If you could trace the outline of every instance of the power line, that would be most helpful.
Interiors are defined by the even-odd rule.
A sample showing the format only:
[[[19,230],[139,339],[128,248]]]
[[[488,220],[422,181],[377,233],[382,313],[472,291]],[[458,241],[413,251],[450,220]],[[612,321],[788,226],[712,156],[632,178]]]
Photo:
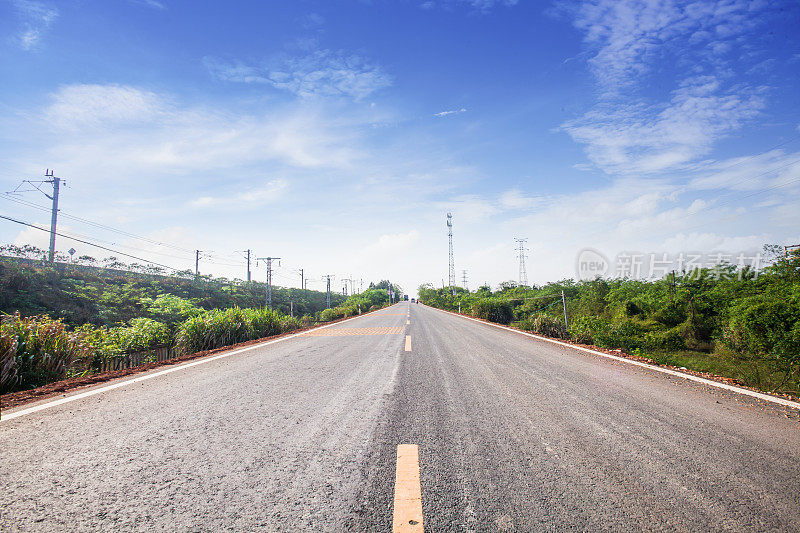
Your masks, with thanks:
[[[116,254],[135,259],[139,261],[169,269],[177,272],[180,270],[139,257],[112,249],[104,246],[56,232],[55,234],[59,236],[98,248],[115,253]],[[44,232],[50,232],[47,229],[22,221],[2,215],[0,215],[0,218],[4,219],[23,225],[31,227]]]

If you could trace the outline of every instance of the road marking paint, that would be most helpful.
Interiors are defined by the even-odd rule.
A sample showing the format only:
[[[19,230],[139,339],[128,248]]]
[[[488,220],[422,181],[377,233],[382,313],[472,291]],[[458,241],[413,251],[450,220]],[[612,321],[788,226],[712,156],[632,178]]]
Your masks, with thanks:
[[[685,373],[618,356],[613,355],[556,340],[496,324],[486,322],[470,317],[431,307],[433,309],[465,319],[512,332],[573,349],[645,368],[697,382],[710,386],[727,390],[766,401],[794,408],[800,410],[800,403],[746,389]]]
[[[402,444],[397,446],[397,455],[393,523],[393,533],[424,532],[421,497],[418,446],[410,444]]]
[[[255,345],[222,353],[218,355],[200,359],[163,370],[124,381],[120,381],[115,383],[70,396],[51,401],[10,413],[0,413],[0,423],[60,405],[68,403],[99,394],[128,385],[144,381],[192,367],[208,363],[220,359],[267,346],[301,336],[308,332],[301,332]],[[314,331],[328,328],[360,318],[365,315],[360,315],[339,322],[318,327]]]
[[[410,320],[407,320],[406,325],[410,325]]]
[[[410,335],[406,335],[405,346],[405,351],[408,352],[412,351],[411,346],[411,337]]]
[[[304,336],[315,337],[350,336],[388,335],[398,334],[402,334],[404,329],[403,327],[373,327],[371,328],[334,328],[323,331],[313,330],[304,333]]]

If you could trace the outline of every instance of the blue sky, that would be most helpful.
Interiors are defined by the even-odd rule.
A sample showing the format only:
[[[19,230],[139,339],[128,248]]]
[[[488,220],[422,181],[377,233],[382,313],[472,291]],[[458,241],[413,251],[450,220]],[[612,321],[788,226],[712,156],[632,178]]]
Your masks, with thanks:
[[[514,236],[529,238],[528,277],[538,283],[575,275],[575,257],[588,246],[610,257],[625,251],[661,253],[700,252],[754,253],[765,243],[800,243],[800,40],[797,2],[728,0],[699,2],[608,0],[553,2],[516,0],[213,2],[166,0],[0,0],[0,180],[5,191],[51,167],[69,183],[62,197],[63,212],[149,238],[146,242],[63,217],[62,231],[180,268],[193,267],[193,248],[207,251],[200,271],[242,278],[240,249],[284,258],[277,279],[284,285],[298,285],[300,267],[315,281],[325,274],[368,279],[391,278],[408,289],[447,277],[446,211],[454,212],[456,270],[467,269],[471,286],[517,278]],[[0,225],[1,241],[46,245],[46,234],[5,222]],[[0,213],[47,226],[47,212],[3,199]],[[57,247],[99,256],[106,255],[62,239]],[[46,206],[46,198],[29,193],[23,199]]]

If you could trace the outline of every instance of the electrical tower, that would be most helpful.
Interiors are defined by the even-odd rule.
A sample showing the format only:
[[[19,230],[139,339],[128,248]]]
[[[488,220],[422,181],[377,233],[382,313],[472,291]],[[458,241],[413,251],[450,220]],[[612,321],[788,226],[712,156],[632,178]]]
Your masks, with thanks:
[[[66,184],[61,178],[55,177],[53,170],[47,169],[44,177],[49,179],[33,181],[29,180],[25,180],[12,191],[10,191],[6,194],[14,195],[34,190],[32,189],[20,189],[26,184],[31,186],[43,194],[52,201],[51,222],[49,250],[48,259],[50,263],[54,263],[55,246],[58,206],[60,186]],[[52,195],[45,192],[38,186],[45,183],[53,184],[53,191]]]
[[[518,244],[519,272],[519,286],[528,286],[528,281],[525,263],[526,256],[524,251],[528,250],[525,246],[525,242],[529,239],[525,238],[516,238],[515,240]]]
[[[267,257],[263,258],[256,258],[256,264],[258,264],[258,261],[266,261],[267,267],[267,276],[266,299],[266,304],[268,309],[271,309],[272,299],[272,261],[281,259],[278,257]]]
[[[462,270],[462,284],[465,291],[469,292],[468,288],[467,277],[467,270]]]
[[[447,214],[447,222],[449,242],[449,286],[453,295],[455,295],[455,287],[456,283],[454,262],[453,243],[453,230],[452,215],[449,211]]]

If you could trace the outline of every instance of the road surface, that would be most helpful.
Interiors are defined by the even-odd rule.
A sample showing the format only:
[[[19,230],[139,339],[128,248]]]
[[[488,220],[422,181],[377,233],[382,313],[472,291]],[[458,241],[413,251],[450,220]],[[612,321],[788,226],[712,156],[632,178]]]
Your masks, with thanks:
[[[403,460],[418,469],[425,531],[648,530],[800,530],[800,424],[797,411],[599,356],[590,355],[415,304],[402,303],[384,310],[271,344],[174,371],[10,419],[8,415],[29,406],[5,412],[0,427],[0,531],[148,530],[177,531],[392,531],[398,445],[416,445]]]

